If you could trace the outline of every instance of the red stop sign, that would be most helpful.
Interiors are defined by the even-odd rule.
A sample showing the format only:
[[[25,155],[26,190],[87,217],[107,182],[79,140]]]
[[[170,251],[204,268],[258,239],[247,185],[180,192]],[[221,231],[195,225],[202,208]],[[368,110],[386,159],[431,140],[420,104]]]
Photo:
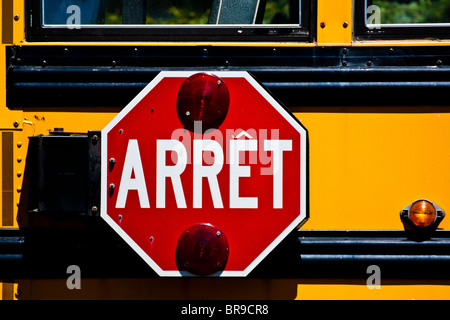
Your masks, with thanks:
[[[215,72],[206,74],[193,72],[162,72],[102,130],[102,163],[101,216],[160,276],[199,275],[246,276],[289,232],[307,220],[307,132],[297,120],[262,88],[260,84],[246,72]]]

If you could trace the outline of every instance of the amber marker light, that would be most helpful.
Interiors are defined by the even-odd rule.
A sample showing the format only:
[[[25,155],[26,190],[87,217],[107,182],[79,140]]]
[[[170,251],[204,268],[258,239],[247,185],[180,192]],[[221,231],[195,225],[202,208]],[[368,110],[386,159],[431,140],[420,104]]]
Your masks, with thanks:
[[[426,200],[418,200],[412,204],[409,210],[409,217],[412,223],[419,227],[427,227],[431,225],[435,221],[436,217],[436,210],[432,203]]]
[[[401,220],[407,233],[408,238],[418,241],[421,241],[429,239],[437,228],[444,217],[446,213],[432,201],[425,199],[418,199],[403,209],[400,213]]]

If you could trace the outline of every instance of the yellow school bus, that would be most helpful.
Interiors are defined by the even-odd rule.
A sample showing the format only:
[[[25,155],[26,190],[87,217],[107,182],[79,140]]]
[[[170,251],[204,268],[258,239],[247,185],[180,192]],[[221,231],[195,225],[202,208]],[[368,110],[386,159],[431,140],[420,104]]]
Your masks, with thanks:
[[[450,108],[448,96],[450,85],[450,0],[415,1],[411,0],[178,0],[166,1],[144,0],[3,0],[1,5],[0,90],[1,169],[0,262],[0,298],[11,299],[282,299],[450,299],[450,293],[450,221],[444,214],[450,207]],[[247,278],[159,278],[98,216],[99,169],[90,146],[97,134],[162,70],[247,71],[295,116],[308,131],[309,220],[299,229],[295,229]]]

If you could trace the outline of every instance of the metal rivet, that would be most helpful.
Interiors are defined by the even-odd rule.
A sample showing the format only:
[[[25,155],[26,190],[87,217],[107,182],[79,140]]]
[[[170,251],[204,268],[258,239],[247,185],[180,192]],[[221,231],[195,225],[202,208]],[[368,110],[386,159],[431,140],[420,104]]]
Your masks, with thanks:
[[[154,241],[154,237],[152,235],[150,238],[150,242],[153,242]]]
[[[343,24],[343,28],[347,28],[349,24],[347,21],[344,21]]]
[[[20,193],[22,189],[22,187],[20,186],[17,187],[17,192],[19,192]]]
[[[216,235],[218,236],[216,237],[220,237],[221,233],[220,231],[217,231]]]
[[[17,142],[17,147],[20,148],[22,147],[22,142],[20,141]]]
[[[436,64],[439,66],[442,65],[442,60],[437,60]]]
[[[369,62],[368,60],[366,64],[368,65],[366,66],[371,66],[372,64],[373,63],[369,60]]]
[[[17,177],[21,177],[22,176],[22,172],[20,171],[21,170],[17,171]]]
[[[18,121],[14,121],[13,125],[16,129],[19,125],[19,122]]]
[[[123,133],[123,129],[120,129],[119,132],[119,134],[122,134]]]
[[[320,27],[323,28],[327,25],[326,24],[325,22],[320,22]]]
[[[22,157],[20,156],[17,157],[17,162],[21,163],[20,162],[22,161]]]
[[[345,61],[342,61],[342,66],[347,66],[347,61],[343,60]]]
[[[347,54],[348,53],[348,49],[347,48],[343,48],[342,52],[343,54]]]
[[[116,162],[115,158],[110,158],[108,162],[109,162],[109,171],[112,171],[114,168]]]
[[[394,53],[394,49],[393,48],[389,48],[389,54],[393,54]]]
[[[111,190],[114,190],[115,186],[112,182],[109,186],[110,191]]]
[[[98,135],[93,135],[92,138],[92,142],[94,143],[98,141],[99,139]]]
[[[95,213],[96,212],[98,211],[98,207],[97,206],[93,206],[91,209],[91,211]]]
[[[123,217],[121,216],[123,215],[118,215],[119,222],[120,221],[121,221]]]
[[[185,116],[187,116],[191,115],[190,114],[189,110],[188,112],[187,110],[185,114],[187,115]]]
[[[17,21],[20,19],[20,15],[18,14],[17,13],[14,17],[14,20]]]

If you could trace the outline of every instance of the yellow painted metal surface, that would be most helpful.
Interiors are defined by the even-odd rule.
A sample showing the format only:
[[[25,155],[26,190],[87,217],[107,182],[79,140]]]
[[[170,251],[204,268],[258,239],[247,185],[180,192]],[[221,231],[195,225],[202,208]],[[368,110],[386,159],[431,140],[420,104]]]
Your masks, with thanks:
[[[415,200],[425,198],[434,202],[444,210],[450,210],[450,200],[447,193],[450,188],[450,172],[448,162],[450,158],[450,114],[447,108],[426,106],[420,107],[399,106],[376,107],[299,107],[295,109],[295,114],[309,131],[310,155],[310,202],[311,218],[302,229],[364,229],[369,230],[404,229],[399,217],[400,210]],[[447,216],[439,226],[444,229],[450,228],[450,220]]]
[[[0,35],[1,39],[0,44],[0,61],[2,61],[2,66],[0,69],[0,88],[2,88],[0,91],[0,129],[20,129],[22,124],[22,110],[9,110],[6,106],[6,91],[4,88],[6,88],[6,66],[4,61],[6,61],[5,46],[4,42],[7,44],[9,40],[13,40],[9,36],[9,32],[8,28],[3,28],[4,24],[0,22]],[[0,8],[0,18],[5,12],[9,13],[7,6],[8,2],[4,2]],[[17,127],[14,126],[14,124],[17,120]],[[7,24],[5,25],[10,27],[12,26]]]
[[[317,2],[317,43],[319,46],[326,45],[350,45],[352,40],[352,0],[322,0]]]
[[[25,40],[25,1],[13,1],[13,14],[11,18],[13,22],[13,39],[14,43],[18,44]]]
[[[24,11],[25,1],[2,0],[2,22],[3,26],[2,35],[2,43],[11,44],[18,44],[23,42],[25,38],[25,9]]]
[[[297,300],[392,300],[450,300],[450,282],[439,280],[386,280],[381,283],[379,287],[367,286],[365,281],[357,280],[347,280],[326,279],[319,281],[305,280],[298,284],[298,291]]]
[[[18,283],[17,283],[9,281],[7,282],[0,282],[0,300],[17,300],[18,298],[17,290],[18,286]]]
[[[117,109],[113,111],[107,108],[95,108],[95,112],[92,109],[81,107],[75,108],[55,108],[54,111],[44,111],[39,109],[33,110],[27,108],[23,115],[24,121],[24,125],[23,132],[25,136],[42,134],[47,135],[56,128],[63,128],[65,132],[82,133],[86,133],[90,130],[100,130],[110,122],[117,113]]]
[[[365,107],[363,103],[371,97],[363,97],[359,107],[310,107],[301,105],[291,110],[308,130],[310,147],[310,219],[302,228],[314,230],[333,229],[398,230],[403,228],[399,215],[400,210],[416,199],[428,198],[450,214],[450,200],[447,193],[450,188],[450,113],[447,106],[439,107],[425,106],[413,107],[405,106]],[[450,299],[450,282],[438,280],[382,280],[381,289],[368,289],[364,280],[328,279],[315,280],[293,279],[131,279],[82,279],[82,290],[68,290],[65,279],[16,279],[0,283],[0,298],[6,299],[227,299]],[[16,215],[20,202],[29,136],[41,134],[47,135],[56,128],[63,128],[67,132],[85,133],[89,130],[101,130],[116,114],[117,110],[105,108],[82,108],[9,110],[6,105],[6,71],[3,64],[0,74],[0,132],[11,132],[13,144],[13,195],[14,214],[12,227],[17,227]],[[450,46],[450,41],[413,40],[357,41],[352,40],[352,0],[317,0],[317,37],[315,43],[207,43],[207,45],[230,46]],[[4,0],[0,8],[3,20],[0,24],[0,61],[5,61],[5,45],[80,45],[99,46],[118,45],[129,46],[137,43],[26,43],[24,33],[24,1]],[[138,45],[155,46],[188,46],[205,45],[205,43],[147,43]],[[448,215],[439,226],[444,229],[450,229],[450,220]],[[0,227],[11,227],[1,221]],[[4,173],[0,178],[2,185]]]
[[[382,280],[379,287],[368,286],[365,279],[277,279],[203,278],[199,279],[187,278],[114,278],[105,279],[99,278],[82,279],[80,289],[68,289],[65,279],[17,279],[13,282],[0,283],[0,297],[4,300],[37,300],[104,299],[177,300],[344,300],[450,300],[450,280]]]

